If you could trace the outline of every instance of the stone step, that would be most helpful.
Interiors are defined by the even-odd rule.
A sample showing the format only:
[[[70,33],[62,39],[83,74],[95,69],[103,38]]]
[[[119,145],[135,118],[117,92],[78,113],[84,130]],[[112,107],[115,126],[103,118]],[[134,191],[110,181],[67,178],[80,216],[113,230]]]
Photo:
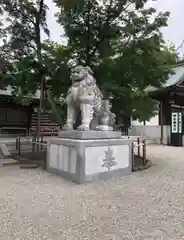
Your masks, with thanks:
[[[2,158],[0,160],[0,167],[3,167],[11,165],[17,165],[19,162],[16,160],[12,158],[6,158],[8,159]]]
[[[3,143],[1,144],[0,145],[0,150],[2,155],[6,158],[10,157],[11,155],[11,154],[7,145]]]
[[[30,163],[21,163],[20,166],[21,169],[34,169],[39,167],[39,165],[38,164]]]

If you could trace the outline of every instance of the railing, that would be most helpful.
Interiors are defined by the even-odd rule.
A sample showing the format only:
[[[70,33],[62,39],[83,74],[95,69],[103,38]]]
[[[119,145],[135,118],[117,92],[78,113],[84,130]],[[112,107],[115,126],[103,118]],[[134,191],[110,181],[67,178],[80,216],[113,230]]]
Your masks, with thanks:
[[[47,144],[46,141],[43,140],[43,136],[41,136],[41,140],[39,141],[34,141],[33,139],[32,144],[32,152],[35,152],[35,150],[38,152],[43,150],[45,146],[46,148]]]
[[[21,130],[25,131],[25,136],[29,135],[28,134],[28,132],[27,128],[21,127],[1,127],[0,130],[0,136],[2,134],[2,130]]]
[[[43,136],[41,136],[40,139],[40,141],[37,141],[32,138],[33,137],[29,138],[31,137],[25,138],[23,139],[24,143],[26,142],[31,144],[32,146],[32,152],[36,152],[34,151],[38,152],[43,150],[45,146],[46,147],[47,146],[47,142],[43,140]],[[16,139],[16,150],[19,156],[20,156],[21,152],[21,138],[19,135]]]
[[[39,141],[34,140],[34,137],[35,133],[32,128],[29,131],[27,136],[27,131],[26,134],[27,138],[24,138],[24,143],[27,142],[31,143],[32,145],[32,152],[38,152],[43,150],[46,145],[46,141],[43,140],[44,136],[55,136],[59,128],[60,127],[55,128],[50,126],[51,127],[46,130],[50,130],[46,132],[44,128],[41,128],[40,131],[40,137]],[[16,150],[18,153],[18,155],[20,155],[21,149],[21,139],[20,134],[16,139]],[[19,128],[22,129],[24,128]],[[48,134],[49,133],[51,134]]]
[[[132,168],[134,168],[135,164],[135,160],[134,158],[136,154],[141,160],[142,158],[142,162],[144,166],[145,165],[147,164],[146,153],[146,139],[142,139],[138,137],[135,142],[135,139],[132,143]]]
[[[49,136],[53,136],[57,135],[60,128],[58,125],[58,127],[54,127],[51,125],[46,126],[48,127],[42,128],[41,127],[40,134],[41,135]],[[35,128],[31,128],[30,131],[30,135],[35,135],[36,130],[36,126]]]

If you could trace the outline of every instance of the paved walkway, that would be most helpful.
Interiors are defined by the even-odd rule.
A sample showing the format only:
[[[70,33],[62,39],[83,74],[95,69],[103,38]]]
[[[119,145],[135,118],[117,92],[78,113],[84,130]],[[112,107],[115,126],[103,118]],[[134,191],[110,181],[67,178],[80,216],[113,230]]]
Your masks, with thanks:
[[[180,148],[157,146],[148,146],[148,156],[153,162],[153,167],[145,171],[135,173],[129,176],[98,183],[81,186],[73,184],[53,175],[38,169],[34,170],[23,170],[16,166],[0,168],[0,239],[3,240],[65,240],[83,240],[87,239],[94,240],[149,240],[153,239],[180,240],[184,239],[184,148]]]

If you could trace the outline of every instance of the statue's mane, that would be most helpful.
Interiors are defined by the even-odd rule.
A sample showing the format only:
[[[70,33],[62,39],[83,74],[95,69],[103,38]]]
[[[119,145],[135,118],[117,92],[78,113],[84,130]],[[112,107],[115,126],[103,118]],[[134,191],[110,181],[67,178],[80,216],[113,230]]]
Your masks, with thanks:
[[[92,71],[91,67],[87,66],[84,67],[80,65],[76,67],[82,68],[86,70],[86,72],[85,76],[82,76],[84,77],[79,80],[82,81],[86,79],[87,80],[92,80],[91,82],[95,83],[93,84],[94,86],[94,90],[95,94],[98,99],[103,99],[103,97],[102,93],[96,83],[96,80],[94,76],[94,72]]]
[[[96,85],[96,80],[92,73],[88,71],[88,72],[85,76],[84,78],[89,78],[93,80]]]

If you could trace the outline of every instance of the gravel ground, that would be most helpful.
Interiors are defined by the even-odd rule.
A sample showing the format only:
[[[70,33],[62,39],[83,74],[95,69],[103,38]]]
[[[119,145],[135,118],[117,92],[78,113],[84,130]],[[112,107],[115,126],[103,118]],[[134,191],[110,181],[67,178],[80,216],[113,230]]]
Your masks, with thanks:
[[[83,240],[87,239],[96,240],[149,240],[153,239],[180,240],[184,239],[184,148],[180,148],[157,146],[148,146],[148,158],[153,161],[153,165],[150,169],[140,172],[136,172],[129,176],[109,180],[105,182],[101,182],[85,185],[76,185],[39,169],[29,170],[23,170],[16,166],[0,168],[0,240],[63,240],[67,239],[74,240]]]

